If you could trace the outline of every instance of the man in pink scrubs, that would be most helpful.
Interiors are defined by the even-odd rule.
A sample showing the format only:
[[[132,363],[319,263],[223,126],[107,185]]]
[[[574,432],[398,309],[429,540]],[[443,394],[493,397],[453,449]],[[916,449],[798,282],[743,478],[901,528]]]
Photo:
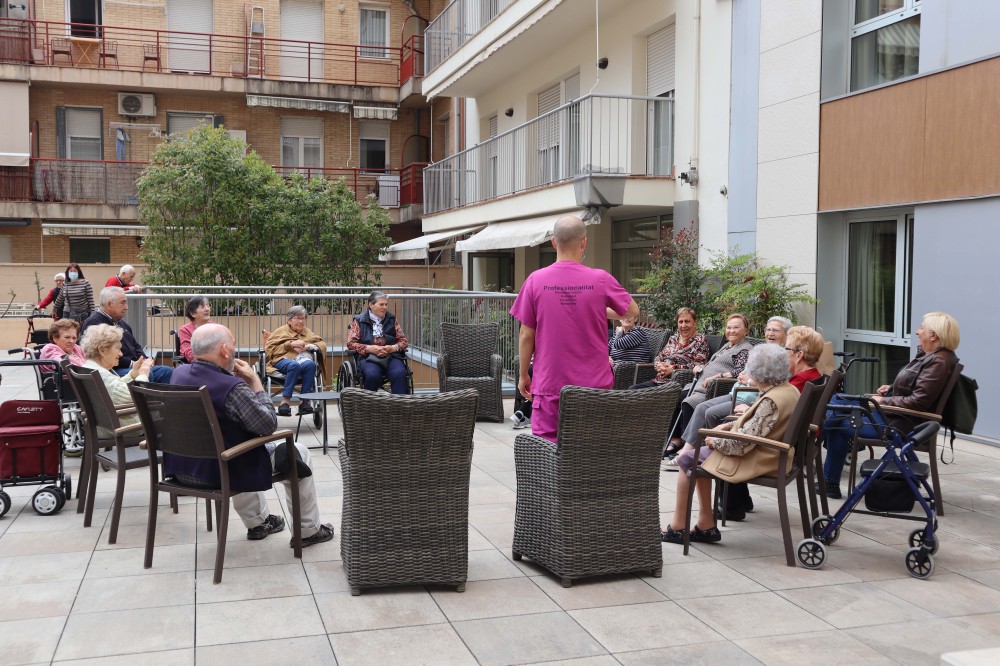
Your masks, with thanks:
[[[607,272],[581,265],[587,243],[586,226],[577,216],[563,216],[555,222],[552,241],[558,257],[555,263],[528,276],[509,313],[521,322],[519,342],[520,369],[518,389],[525,398],[533,401],[531,424],[533,434],[555,442],[558,428],[559,393],[565,385],[607,389],[613,385],[613,372],[608,360],[607,346],[608,342],[607,318],[613,313],[616,318],[636,317],[640,309],[626,290]],[[529,378],[528,369],[534,354],[533,376]]]

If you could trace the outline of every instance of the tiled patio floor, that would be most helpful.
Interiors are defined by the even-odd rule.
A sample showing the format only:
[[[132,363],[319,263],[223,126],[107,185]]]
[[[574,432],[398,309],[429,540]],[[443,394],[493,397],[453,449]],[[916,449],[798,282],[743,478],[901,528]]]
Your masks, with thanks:
[[[508,424],[478,424],[471,481],[469,580],[466,592],[420,587],[366,591],[361,597],[350,596],[336,541],[306,549],[301,563],[291,556],[287,531],[261,542],[247,542],[239,520],[232,522],[222,585],[211,584],[215,535],[208,533],[189,500],[176,515],[161,510],[153,569],[142,569],[148,483],[146,470],[130,472],[118,544],[109,547],[106,532],[113,487],[111,474],[101,474],[93,528],[85,529],[72,501],[57,516],[39,517],[26,504],[36,487],[10,488],[14,507],[0,522],[0,664],[42,663],[201,664],[359,664],[363,663],[492,664],[563,662],[584,665],[625,663],[800,664],[828,660],[850,663],[937,664],[943,652],[1000,646],[1000,449],[968,442],[958,444],[955,464],[942,468],[946,508],[935,575],[923,582],[909,577],[902,562],[911,523],[858,516],[849,520],[823,571],[785,567],[773,492],[754,491],[755,510],[744,523],[731,523],[721,544],[697,547],[685,558],[679,546],[664,544],[664,577],[620,576],[580,581],[568,590],[532,562],[510,560],[515,498],[514,432]],[[341,481],[334,450],[326,457],[316,450],[314,460],[322,519],[340,528]],[[32,375],[21,369],[1,368],[0,399],[36,397]],[[672,512],[676,474],[662,474],[661,501],[664,522]],[[272,490],[272,511],[282,511],[277,494]],[[78,460],[67,463],[77,481]],[[339,422],[333,420],[330,434],[339,436]],[[295,419],[282,419],[280,425],[294,427]]]

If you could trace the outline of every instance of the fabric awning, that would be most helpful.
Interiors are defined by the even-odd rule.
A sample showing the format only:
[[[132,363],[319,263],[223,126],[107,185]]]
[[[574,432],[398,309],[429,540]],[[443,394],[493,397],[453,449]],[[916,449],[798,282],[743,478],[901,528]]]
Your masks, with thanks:
[[[351,109],[351,104],[345,101],[313,99],[247,94],[247,107],[259,107],[333,112],[344,113],[349,113]]]
[[[144,225],[121,225],[54,223],[43,222],[42,227],[43,235],[70,236],[146,236],[148,232],[148,227]]]
[[[461,229],[429,234],[391,245],[379,259],[380,261],[393,260],[411,260],[415,259],[424,260],[428,258],[431,244],[455,238],[482,228],[482,225]]]
[[[469,239],[457,243],[456,250],[460,252],[472,252],[537,246],[551,239],[554,225],[557,219],[566,215],[575,215],[584,220],[585,224],[600,223],[600,216],[586,217],[587,209],[579,209],[573,211],[536,217],[492,223]]]
[[[353,118],[358,119],[391,120],[397,120],[398,116],[398,108],[385,106],[363,106],[355,105],[353,108]]]

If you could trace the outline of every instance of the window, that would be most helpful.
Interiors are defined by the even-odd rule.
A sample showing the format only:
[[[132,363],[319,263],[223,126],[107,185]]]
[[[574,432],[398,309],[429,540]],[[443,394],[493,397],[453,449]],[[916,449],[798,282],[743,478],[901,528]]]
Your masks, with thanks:
[[[879,364],[856,364],[852,369],[848,391],[869,390],[888,381],[909,359],[909,340],[911,332],[911,298],[910,294],[913,226],[911,215],[900,214],[855,219],[848,222],[845,349],[861,356],[878,356]]]
[[[90,237],[82,238],[75,238],[71,237],[69,240],[70,248],[70,262],[83,264],[88,263],[110,263],[110,238],[94,238]]]
[[[68,107],[62,110],[64,117],[64,125],[62,143],[64,156],[70,159],[91,160],[103,160],[102,109]],[[57,110],[57,125],[59,125],[58,114]]]
[[[322,140],[323,124],[321,118],[305,117],[282,117],[281,122],[281,165],[287,167],[323,167],[323,145]]]
[[[210,113],[172,112],[167,112],[167,135],[179,134],[183,136],[189,131],[201,125],[214,126],[214,115]]]
[[[13,261],[12,254],[12,237],[8,235],[0,235],[0,263],[10,263]]]
[[[359,42],[362,47],[359,52],[360,57],[371,58],[389,58],[388,43],[388,11],[383,8],[360,6]]]
[[[102,0],[66,0],[66,14],[67,20],[70,24],[70,34],[74,36],[97,38],[101,36],[101,30],[98,26],[102,25]]]
[[[362,170],[380,171],[388,168],[388,150],[389,124],[385,121],[359,121],[359,163]]]
[[[859,90],[878,85],[918,73],[920,32],[920,18],[921,4],[919,0],[855,0],[854,13],[854,24],[851,34],[851,91]]]
[[[634,292],[638,289],[638,279],[648,275],[651,265],[650,254],[659,241],[664,230],[672,227],[673,221],[672,215],[662,215],[635,219],[614,221],[612,225],[612,274],[627,291]]]

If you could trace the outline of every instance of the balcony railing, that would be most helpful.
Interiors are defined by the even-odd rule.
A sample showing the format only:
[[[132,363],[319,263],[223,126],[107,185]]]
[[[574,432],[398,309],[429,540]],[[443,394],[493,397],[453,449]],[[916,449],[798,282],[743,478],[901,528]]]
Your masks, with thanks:
[[[673,163],[673,98],[597,95],[586,96],[562,106],[531,121],[430,166],[424,170],[424,213],[432,213],[476,203],[571,179],[580,173],[669,176]]]
[[[426,47],[426,73],[431,72],[478,33],[494,18],[512,4],[515,0],[453,0],[428,26],[425,31]]]
[[[424,70],[424,35],[417,34],[411,36],[403,45],[401,49],[400,64],[399,72],[400,76],[399,82],[401,86],[412,77],[422,78]]]
[[[210,33],[197,33],[143,28],[63,23],[20,19],[0,19],[0,63],[14,63],[50,66],[199,74],[243,78],[364,85],[398,86],[400,82],[401,48],[366,46]]]
[[[0,167],[0,200],[121,205],[137,205],[136,181],[149,164],[145,162],[104,161],[52,158],[32,158],[30,167]],[[390,208],[422,203],[422,170],[425,163],[413,163],[402,168],[373,171],[360,169],[305,167],[273,167],[280,174],[286,177],[297,171],[310,179],[316,177],[332,180],[344,178],[359,202],[364,202],[369,194],[375,194],[381,207]]]

